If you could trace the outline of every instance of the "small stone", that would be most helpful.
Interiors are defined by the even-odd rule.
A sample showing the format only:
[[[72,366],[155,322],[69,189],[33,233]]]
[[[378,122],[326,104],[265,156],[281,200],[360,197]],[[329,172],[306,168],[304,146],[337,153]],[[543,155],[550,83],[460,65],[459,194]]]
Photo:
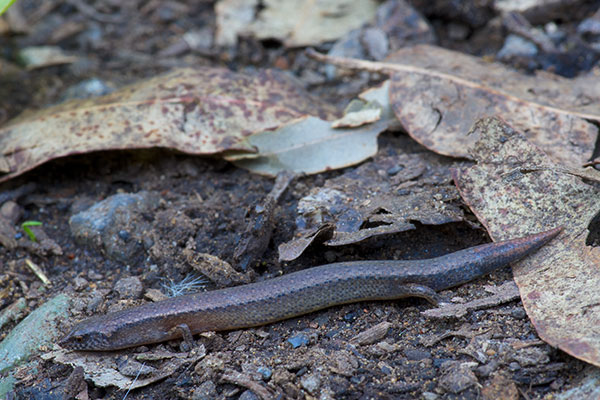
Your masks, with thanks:
[[[105,296],[100,292],[100,291],[97,290],[93,291],[87,303],[86,310],[90,313],[96,312],[103,301]]]
[[[79,291],[83,290],[87,287],[89,282],[84,278],[80,277],[76,277],[74,280],[74,286],[75,290]]]
[[[534,57],[538,52],[536,45],[530,41],[518,36],[511,34],[509,34],[506,39],[504,44],[501,50],[497,54],[497,58],[500,60],[510,60],[515,57]]]
[[[0,216],[7,220],[9,223],[14,225],[21,217],[22,213],[22,209],[18,204],[13,201],[5,201],[0,208]]]
[[[440,397],[435,393],[431,392],[424,392],[420,395],[422,396],[424,400],[436,400]]]
[[[408,360],[418,361],[431,358],[431,354],[430,352],[426,350],[410,349],[406,349],[405,351],[404,349],[404,354]]]
[[[334,373],[348,377],[353,377],[359,365],[358,361],[355,356],[346,351],[339,351],[334,354],[332,358],[334,362],[329,368]]]
[[[386,33],[382,30],[378,28],[366,28],[362,33],[360,40],[367,54],[373,59],[377,61],[382,60],[388,54],[389,48],[389,42]]]
[[[272,374],[272,370],[270,368],[262,366],[261,366],[259,367],[258,367],[257,371],[261,376],[263,380],[267,381],[271,378]]]
[[[525,310],[522,308],[514,308],[511,312],[511,316],[516,319],[520,320],[525,318],[526,316]]]
[[[404,169],[404,166],[398,165],[396,165],[390,168],[386,171],[388,175],[392,176],[397,174],[398,173],[403,169]]]
[[[480,366],[476,368],[477,375],[481,378],[485,378],[490,376],[492,373],[498,369],[498,362],[496,361],[491,361],[488,363]]]
[[[102,275],[98,273],[93,270],[88,270],[87,273],[89,279],[93,281],[99,281],[103,279],[104,278],[103,275]]]
[[[151,288],[145,292],[144,297],[155,302],[165,300],[169,297],[164,294],[164,293],[157,289]]]
[[[72,216],[69,221],[70,230],[77,243],[91,247],[101,251],[114,260],[132,265],[136,264],[143,259],[144,248],[141,238],[147,236],[146,232],[149,228],[149,224],[144,217],[144,213],[151,213],[159,204],[159,195],[144,191],[134,194],[115,194]]]
[[[217,398],[218,396],[216,389],[216,385],[211,381],[204,382],[193,391],[192,398],[194,400],[200,400]]]
[[[377,343],[377,347],[381,349],[382,351],[386,353],[390,353],[395,351],[398,349],[397,346],[384,341]]]
[[[512,372],[513,372],[517,371],[521,369],[521,366],[516,362],[512,362],[508,365],[508,369]]]
[[[451,393],[457,394],[465,390],[478,384],[477,378],[469,366],[465,363],[450,362],[444,364],[443,369],[445,370],[442,376],[439,380],[439,386],[444,390]]]
[[[114,289],[119,295],[120,299],[139,299],[142,293],[143,287],[141,282],[138,277],[133,276],[133,277],[122,278],[115,283]]]
[[[240,395],[239,400],[259,400],[255,393],[249,390],[246,390]]]
[[[118,233],[118,235],[122,240],[126,242],[130,240],[131,239],[131,235],[128,231],[124,230],[120,230]]]
[[[320,386],[321,382],[318,376],[310,374],[303,376],[300,381],[303,388],[304,389],[308,392],[313,395],[316,394]]]
[[[301,332],[292,337],[287,340],[292,346],[293,348],[297,348],[304,345],[308,345],[310,342],[309,338],[305,333]]]
[[[548,352],[545,348],[539,347],[528,347],[520,350],[513,356],[513,360],[519,363],[520,367],[539,366],[549,363],[550,360]]]

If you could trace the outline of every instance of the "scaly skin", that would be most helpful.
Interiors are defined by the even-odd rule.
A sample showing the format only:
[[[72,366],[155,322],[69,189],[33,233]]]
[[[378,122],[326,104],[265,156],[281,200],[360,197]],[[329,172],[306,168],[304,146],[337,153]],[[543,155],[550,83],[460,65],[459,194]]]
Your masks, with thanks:
[[[182,331],[176,328],[182,325],[192,333],[227,330],[263,325],[337,305],[361,301],[397,299],[412,296],[423,297],[435,303],[435,292],[465,283],[530,254],[558,235],[563,228],[557,228],[522,238],[478,246],[428,260],[400,261],[393,260],[344,262],[329,264],[304,270],[261,282],[218,290],[182,296],[88,319],[77,324],[58,344],[67,349],[100,351],[121,349],[146,344],[160,342],[181,337]]]

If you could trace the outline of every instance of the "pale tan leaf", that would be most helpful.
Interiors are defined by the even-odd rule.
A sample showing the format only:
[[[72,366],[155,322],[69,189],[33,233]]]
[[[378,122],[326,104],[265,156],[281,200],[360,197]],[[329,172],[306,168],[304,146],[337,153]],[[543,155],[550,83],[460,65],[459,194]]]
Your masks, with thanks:
[[[498,118],[486,118],[474,126],[481,139],[475,143],[471,151],[477,162],[475,166],[455,172],[455,180],[462,196],[487,229],[494,240],[502,240],[545,230],[562,225],[565,229],[558,238],[514,266],[513,270],[525,308],[540,337],[545,341],[582,360],[600,366],[600,269],[600,250],[587,244],[590,224],[600,210],[600,190],[568,172],[564,172],[545,154],[517,131]]]
[[[313,174],[333,169],[341,168],[356,164],[374,155],[377,151],[377,136],[387,128],[387,121],[381,121],[357,128],[333,129],[328,121],[313,117],[305,117],[288,124],[274,131],[268,131],[248,137],[245,144],[257,148],[257,154],[228,154],[224,157],[238,166],[263,175],[274,176],[280,171]]]
[[[258,15],[256,20],[248,27],[248,31],[252,33],[259,39],[280,39],[286,46],[293,47],[315,45],[327,41],[336,40],[353,29],[358,28],[376,16],[377,2],[370,0],[264,0],[263,2],[264,8]]]
[[[334,119],[337,115],[335,108],[308,94],[296,81],[284,74],[274,71],[263,71],[251,76],[217,68],[198,68],[194,69],[182,69],[126,87],[109,95],[85,101],[75,101],[48,108],[13,120],[0,130],[0,165],[6,174],[0,177],[0,182],[9,179],[53,158],[99,150],[165,147],[192,154],[210,154],[233,149],[254,151],[244,139],[257,132],[272,130],[289,121],[307,115],[314,115],[326,119]]]

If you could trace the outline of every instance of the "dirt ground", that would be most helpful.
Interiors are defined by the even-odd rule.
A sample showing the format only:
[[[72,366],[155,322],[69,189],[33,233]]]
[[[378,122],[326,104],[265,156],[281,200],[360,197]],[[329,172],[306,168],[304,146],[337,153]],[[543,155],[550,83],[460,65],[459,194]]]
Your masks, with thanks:
[[[258,328],[196,336],[206,354],[176,369],[165,378],[129,393],[128,399],[195,398],[255,399],[260,398],[404,399],[549,398],[575,385],[586,365],[539,340],[518,299],[469,313],[459,318],[435,319],[422,316],[432,306],[419,298],[399,301],[365,302],[337,307]],[[273,186],[273,180],[239,169],[217,157],[196,157],[161,149],[89,153],[51,161],[0,186],[0,194],[34,183],[29,192],[15,199],[22,213],[18,223],[28,220],[43,221],[42,230],[62,248],[62,255],[34,253],[30,248],[0,249],[0,301],[3,308],[24,297],[27,314],[59,293],[66,293],[80,303],[73,306],[73,314],[58,326],[65,333],[74,321],[121,306],[148,301],[137,299],[124,303],[115,286],[122,278],[137,277],[144,290],[161,289],[166,281],[178,282],[194,271],[183,250],[206,253],[235,265],[233,253],[247,225],[249,212],[262,202]],[[32,21],[30,32],[3,36],[3,57],[10,61],[21,46],[47,43],[60,26],[98,35],[62,35],[53,43],[81,57],[79,62],[29,71],[5,65],[0,73],[2,123],[24,110],[41,108],[59,101],[67,88],[87,78],[98,78],[116,87],[181,66],[224,66],[239,71],[276,67],[290,71],[303,81],[309,91],[342,107],[356,94],[382,78],[375,75],[359,77],[350,75],[331,81],[324,78],[324,66],[303,56],[303,49],[287,49],[276,41],[242,38],[236,47],[199,52],[172,48],[181,32],[200,26],[211,32],[216,28],[212,2],[132,1],[121,7],[114,2],[90,2],[98,14],[114,14],[122,22],[110,23],[73,5],[79,2],[55,1],[42,16],[36,1],[19,0],[22,13]],[[340,261],[368,259],[406,259],[429,258],[490,241],[460,198],[453,203],[466,213],[466,221],[433,226],[415,223],[416,229],[335,248],[316,245],[295,261],[279,263],[277,246],[295,237],[298,201],[311,190],[348,171],[342,170],[296,178],[277,204],[273,236],[261,259],[231,281],[262,280],[311,266]],[[144,214],[143,256],[133,262],[120,262],[74,240],[69,225],[70,216],[112,195],[147,191],[157,195],[160,203],[154,212]],[[36,355],[30,367],[19,371],[17,383],[7,398],[71,398],[83,392],[74,368]],[[471,25],[464,17],[444,17],[416,2],[433,26],[440,45],[476,55],[492,54],[501,47],[506,33],[490,24]],[[461,303],[487,296],[485,285],[498,286],[511,279],[510,266],[474,282],[440,293],[446,299]],[[398,149],[416,154],[431,153],[401,133],[384,132],[380,137],[378,155],[364,164],[375,163],[397,154]],[[181,352],[179,341],[110,353],[116,363],[144,350]],[[86,380],[88,399],[124,398],[126,391],[112,387],[99,387]],[[354,336],[387,321],[384,331],[373,343],[356,344]],[[36,261],[52,282],[46,287],[24,266],[26,257]],[[580,20],[592,14],[584,10],[578,18],[563,22],[571,32]],[[444,165],[457,162],[446,157],[428,154]],[[0,331],[3,339],[19,321],[4,326]],[[453,40],[458,25],[470,33]],[[94,296],[101,296],[92,312],[88,305]],[[209,282],[208,289],[225,285]]]

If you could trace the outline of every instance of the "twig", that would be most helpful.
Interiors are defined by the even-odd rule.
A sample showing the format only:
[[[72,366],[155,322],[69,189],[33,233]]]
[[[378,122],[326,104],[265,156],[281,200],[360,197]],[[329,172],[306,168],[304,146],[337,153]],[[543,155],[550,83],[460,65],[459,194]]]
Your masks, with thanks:
[[[221,380],[229,382],[239,386],[245,387],[253,392],[263,400],[270,400],[274,398],[274,396],[268,389],[254,381],[249,378],[248,376],[233,370],[229,370],[221,376]]]
[[[332,64],[344,68],[361,70],[390,75],[397,73],[410,73],[438,78],[450,82],[466,87],[481,90],[483,86],[489,93],[498,95],[520,103],[527,102],[554,113],[562,115],[570,115],[594,121],[598,121],[598,116],[593,114],[578,112],[573,110],[560,108],[539,103],[533,100],[528,100],[480,82],[469,80],[455,75],[434,70],[418,66],[404,64],[377,62],[349,58],[328,56],[317,52],[310,48],[305,51],[307,56],[316,60]]]
[[[28,258],[26,258],[25,261],[26,264],[32,271],[42,282],[45,285],[49,285],[51,282],[44,273],[39,266],[32,261]]]

